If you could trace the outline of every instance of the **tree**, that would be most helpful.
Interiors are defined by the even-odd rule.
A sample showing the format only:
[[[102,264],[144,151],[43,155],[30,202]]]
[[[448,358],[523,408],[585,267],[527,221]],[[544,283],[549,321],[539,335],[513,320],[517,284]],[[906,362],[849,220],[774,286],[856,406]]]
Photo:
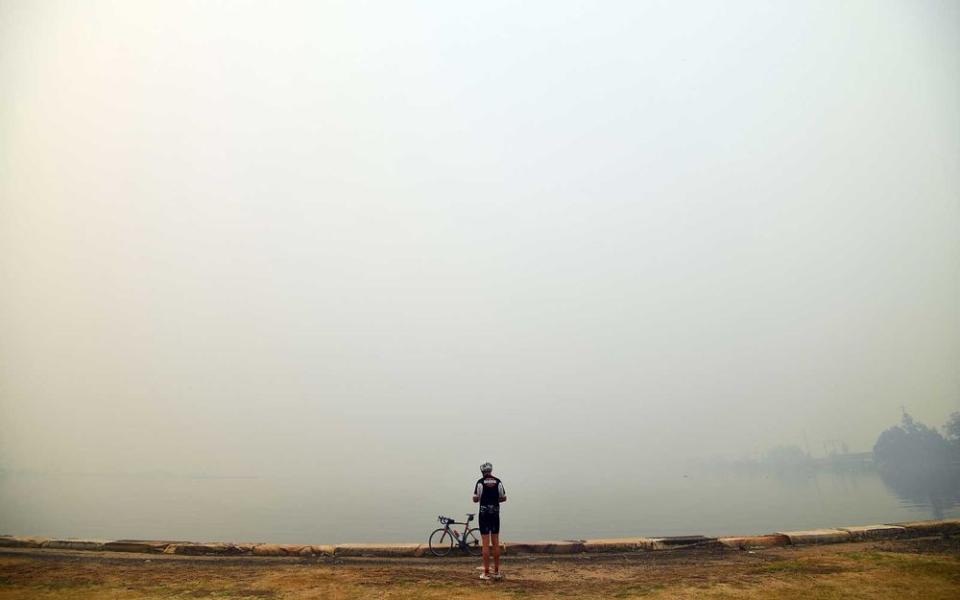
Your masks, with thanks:
[[[934,469],[944,466],[949,460],[951,445],[937,430],[917,422],[908,414],[904,413],[900,425],[892,427],[881,433],[874,447],[874,458],[881,467],[891,469]]]
[[[960,412],[953,412],[950,416],[944,428],[946,434],[946,438],[956,446],[960,447]]]

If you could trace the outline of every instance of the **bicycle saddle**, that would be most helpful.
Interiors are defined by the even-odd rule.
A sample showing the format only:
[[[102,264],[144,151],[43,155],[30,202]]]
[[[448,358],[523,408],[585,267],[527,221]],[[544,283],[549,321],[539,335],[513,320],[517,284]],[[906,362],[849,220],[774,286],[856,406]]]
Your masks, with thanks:
[[[473,519],[476,513],[468,513],[467,515],[468,521],[474,520]]]

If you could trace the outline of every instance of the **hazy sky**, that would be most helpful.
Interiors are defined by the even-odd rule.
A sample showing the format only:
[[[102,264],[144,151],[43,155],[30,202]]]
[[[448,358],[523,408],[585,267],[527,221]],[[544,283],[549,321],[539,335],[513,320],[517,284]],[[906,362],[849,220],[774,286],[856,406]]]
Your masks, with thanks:
[[[939,426],[960,401],[960,2],[846,2],[72,2],[0,0],[0,463],[9,467],[90,471],[165,469],[265,475],[313,470],[357,483],[397,466],[439,476],[489,460],[514,472],[587,465],[596,470],[661,461],[666,454],[743,456],[776,445],[839,439],[865,451],[905,407],[921,421]]]

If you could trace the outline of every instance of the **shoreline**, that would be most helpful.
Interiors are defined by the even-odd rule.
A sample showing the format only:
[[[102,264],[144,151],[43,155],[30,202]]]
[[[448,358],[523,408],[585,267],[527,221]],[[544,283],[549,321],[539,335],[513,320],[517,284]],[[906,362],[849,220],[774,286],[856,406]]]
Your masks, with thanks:
[[[503,552],[508,555],[527,554],[555,555],[654,552],[667,550],[714,547],[738,550],[819,544],[829,544],[953,535],[960,534],[960,519],[947,519],[853,526],[797,531],[779,531],[762,535],[712,537],[697,535],[665,537],[634,537],[525,542],[520,541],[502,542]],[[198,542],[182,540],[93,540],[44,538],[32,536],[0,535],[0,548],[15,548],[39,550],[63,550],[83,552],[112,552],[150,554],[160,556],[255,557],[299,557],[433,558],[426,543],[377,544],[292,544],[213,542]]]

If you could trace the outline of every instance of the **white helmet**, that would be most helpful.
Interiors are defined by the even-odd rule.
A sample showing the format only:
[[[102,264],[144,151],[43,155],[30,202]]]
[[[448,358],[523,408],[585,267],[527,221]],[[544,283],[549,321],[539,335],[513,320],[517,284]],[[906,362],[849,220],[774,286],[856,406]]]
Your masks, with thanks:
[[[492,472],[493,468],[493,465],[489,462],[484,462],[480,467],[481,473],[485,473],[484,474]]]

